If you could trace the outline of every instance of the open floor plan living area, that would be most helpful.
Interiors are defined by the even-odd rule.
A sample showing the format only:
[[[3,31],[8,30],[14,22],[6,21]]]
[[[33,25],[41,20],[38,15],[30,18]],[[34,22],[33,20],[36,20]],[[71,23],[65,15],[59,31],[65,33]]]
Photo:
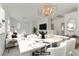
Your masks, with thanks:
[[[79,56],[79,4],[77,3],[0,3],[0,56]]]

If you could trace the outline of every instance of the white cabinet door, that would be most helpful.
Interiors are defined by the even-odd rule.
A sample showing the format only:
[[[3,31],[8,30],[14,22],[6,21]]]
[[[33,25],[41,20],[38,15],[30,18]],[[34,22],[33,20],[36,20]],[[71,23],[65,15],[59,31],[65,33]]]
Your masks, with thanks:
[[[1,6],[0,9],[0,17],[1,19],[5,19],[5,12],[3,8]]]
[[[5,34],[1,34],[0,37],[0,55],[2,55],[4,51],[5,47]]]
[[[4,51],[5,43],[5,12],[3,8],[1,7],[1,3],[0,6],[0,55],[2,55]],[[4,21],[3,22],[3,20],[4,20]]]
[[[0,34],[5,33],[5,13],[4,9],[0,6]]]

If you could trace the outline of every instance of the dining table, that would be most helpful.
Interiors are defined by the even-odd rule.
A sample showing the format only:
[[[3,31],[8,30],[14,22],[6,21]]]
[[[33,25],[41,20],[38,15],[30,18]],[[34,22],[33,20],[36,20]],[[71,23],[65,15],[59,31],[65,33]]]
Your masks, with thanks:
[[[31,54],[28,55],[31,55],[32,53],[34,51],[40,49],[43,47],[45,47],[49,45],[51,46],[51,44],[55,42],[59,42],[63,40],[63,38],[67,38],[66,37],[58,36],[55,35],[55,36],[43,39],[39,38],[36,38],[32,37],[34,38],[30,37],[32,38],[27,38],[21,37],[17,39],[19,47],[19,50],[21,54],[27,52],[25,53],[30,52],[31,52]]]

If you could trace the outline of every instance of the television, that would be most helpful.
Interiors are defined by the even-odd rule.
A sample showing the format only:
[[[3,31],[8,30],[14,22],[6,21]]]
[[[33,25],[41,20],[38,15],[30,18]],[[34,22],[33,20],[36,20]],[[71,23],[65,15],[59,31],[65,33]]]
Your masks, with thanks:
[[[40,24],[39,27],[40,30],[46,30],[47,28],[47,24]]]

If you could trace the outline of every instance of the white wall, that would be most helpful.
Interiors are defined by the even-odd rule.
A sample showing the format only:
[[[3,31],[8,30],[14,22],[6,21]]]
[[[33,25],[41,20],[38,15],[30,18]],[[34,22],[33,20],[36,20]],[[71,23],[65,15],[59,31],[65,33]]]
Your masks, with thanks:
[[[77,12],[73,12],[66,15],[65,16],[64,23],[65,21],[65,35],[78,35],[79,37],[79,23],[78,12],[76,11]],[[70,20],[71,19],[75,19],[76,23],[76,30],[75,30],[71,32],[67,30],[67,26],[68,20]]]
[[[56,17],[54,20],[54,30],[55,34],[62,35],[61,26],[62,23],[64,23],[64,17]]]
[[[33,26],[38,28],[37,22],[39,22],[39,20],[45,19],[46,17],[44,19],[43,15],[41,13],[41,6],[45,5],[43,4],[3,4],[6,9],[7,7],[7,11],[9,11],[10,16],[16,18],[18,20],[22,21],[26,21],[30,20],[32,22],[28,25],[26,25],[26,26],[30,26],[30,31],[28,32],[31,32],[33,27]],[[64,4],[58,3],[60,4],[50,4],[56,8],[54,12],[55,17],[57,15],[62,15],[66,13],[70,12],[76,8],[76,4]],[[59,24],[55,24],[55,30],[60,33],[60,24],[58,25]],[[51,28],[48,28],[48,29],[50,33],[52,33],[50,32],[54,30],[50,30]],[[59,20],[53,19],[57,21],[54,22],[59,22]],[[49,25],[48,26],[50,27],[50,22],[49,20]],[[24,19],[21,18],[25,17],[24,18]],[[36,20],[34,21],[31,20]],[[39,19],[40,17],[41,19]],[[36,21],[37,19],[38,21]],[[28,31],[28,27],[27,28]],[[29,8],[28,9],[28,7],[29,7]],[[53,17],[53,14],[52,15]],[[61,23],[61,20],[60,21]],[[29,22],[28,21],[28,23],[29,23]],[[23,27],[24,27],[24,26],[23,25]],[[57,29],[57,27],[58,27],[58,28]],[[58,31],[58,29],[59,29],[59,30]],[[39,31],[39,30],[38,29],[38,31]],[[42,17],[43,17],[43,18],[42,18]]]
[[[42,24],[46,23],[48,26],[48,19],[47,18],[43,18],[43,19],[38,20],[38,31],[41,31],[39,29],[39,25]],[[47,25],[47,29],[48,31],[48,27]]]
[[[44,18],[43,18],[39,20],[38,21],[37,26],[38,24],[38,32],[39,30],[39,24],[41,24],[46,23],[47,25],[47,30],[48,34],[57,34],[61,35],[61,23],[65,22],[64,21],[64,17],[56,17],[56,18],[50,17],[46,17]],[[54,30],[51,30],[51,24],[54,24]],[[52,22],[51,23],[51,18],[52,18]]]
[[[32,34],[32,31],[33,27],[36,27],[36,22],[34,21],[27,21],[23,22],[25,21],[20,21],[15,19],[11,17],[10,18],[10,26],[14,26],[15,28],[15,31],[16,29],[18,33],[26,32],[28,34]],[[17,26],[18,22],[20,24],[20,28],[19,30]],[[12,29],[11,29],[12,33],[14,30]]]
[[[43,18],[39,20],[38,19],[37,25],[38,33],[40,31],[39,28],[40,23],[41,24],[45,24],[46,22],[47,26],[47,30],[44,31],[47,31],[49,33],[51,29],[51,25],[50,27],[51,23],[50,25],[50,19],[48,17],[44,17],[46,18]]]

